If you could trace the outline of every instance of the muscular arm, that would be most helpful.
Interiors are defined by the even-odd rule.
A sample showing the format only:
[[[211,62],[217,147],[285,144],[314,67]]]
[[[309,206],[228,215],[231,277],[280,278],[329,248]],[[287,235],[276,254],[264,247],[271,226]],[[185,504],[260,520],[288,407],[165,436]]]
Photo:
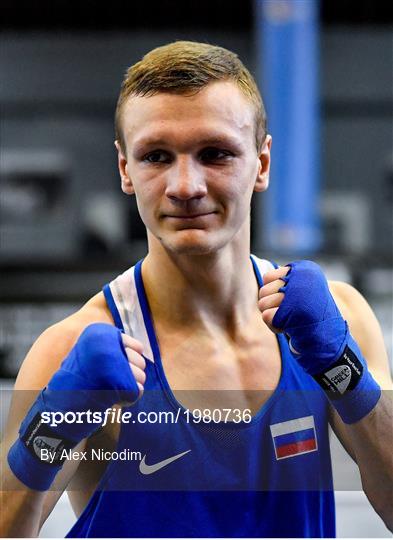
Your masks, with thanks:
[[[8,466],[7,457],[9,449],[18,436],[18,430],[21,423],[39,391],[44,388],[52,376],[58,369],[62,361],[72,348],[80,334],[87,325],[94,321],[111,322],[109,316],[93,302],[88,304],[77,313],[45,331],[32,347],[24,362],[17,378],[4,438],[2,442],[0,455],[1,479],[1,491],[0,498],[2,510],[0,517],[0,533],[2,537],[17,536],[37,536],[42,525],[78,468],[78,462],[74,461],[66,463],[56,478],[49,492],[40,492],[28,488],[17,479]],[[75,450],[83,449],[86,441],[82,441]]]
[[[347,320],[352,335],[357,342],[366,360],[370,371],[383,390],[381,398],[375,408],[361,420],[353,424],[344,424],[336,412],[332,412],[332,427],[343,445],[357,462],[360,472],[363,488],[368,498],[376,511],[382,518],[389,529],[393,531],[393,467],[392,450],[393,446],[392,383],[387,356],[380,327],[372,310],[360,293],[350,286],[344,283],[332,282],[330,286],[332,294],[343,316]]]
[[[358,464],[365,492],[374,508],[384,521],[388,528],[393,529],[392,502],[393,489],[392,444],[392,423],[391,382],[386,354],[380,328],[371,309],[363,298],[355,289],[342,283],[328,283],[320,267],[312,261],[296,261],[268,272],[264,276],[264,285],[259,292],[259,307],[264,321],[272,331],[286,333],[294,357],[301,367],[317,381],[323,391],[331,392],[331,402],[340,416],[335,415],[333,422],[339,438]],[[352,375],[345,387],[338,386],[333,370],[338,367],[341,374]],[[353,379],[353,387],[347,391],[347,387]]]

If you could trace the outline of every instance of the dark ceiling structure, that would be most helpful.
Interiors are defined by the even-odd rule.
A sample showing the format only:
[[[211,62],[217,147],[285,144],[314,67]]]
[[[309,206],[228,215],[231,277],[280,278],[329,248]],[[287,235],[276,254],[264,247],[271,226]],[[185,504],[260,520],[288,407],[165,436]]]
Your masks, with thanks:
[[[188,26],[195,28],[218,28],[228,30],[246,30],[253,27],[253,0],[150,0],[146,1],[134,0],[118,0],[114,3],[97,0],[39,0],[35,2],[28,0],[1,0],[1,30],[18,31],[51,31],[55,30],[78,31],[145,29],[172,28]],[[322,25],[386,25],[393,23],[393,4],[382,0],[373,1],[367,0],[320,0]]]

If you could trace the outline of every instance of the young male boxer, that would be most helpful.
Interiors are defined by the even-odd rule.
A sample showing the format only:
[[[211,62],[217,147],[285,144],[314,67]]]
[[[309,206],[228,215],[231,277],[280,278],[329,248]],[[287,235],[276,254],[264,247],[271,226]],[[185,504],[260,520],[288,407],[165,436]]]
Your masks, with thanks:
[[[284,268],[250,255],[250,202],[253,193],[268,189],[271,138],[266,132],[265,111],[254,80],[235,54],[220,47],[190,42],[175,42],[152,51],[128,70],[121,89],[116,115],[118,162],[123,192],[135,197],[148,235],[148,256],[109,284],[75,314],[45,331],[33,346],[19,373],[15,390],[38,390],[38,397],[14,397],[4,449],[2,533],[6,536],[35,536],[63,490],[67,488],[78,519],[68,536],[87,537],[302,537],[335,536],[333,488],[327,428],[329,421],[360,470],[364,491],[388,527],[392,529],[391,404],[380,388],[391,388],[388,363],[379,326],[369,306],[357,291],[343,283],[328,283],[321,269],[311,261],[294,261]],[[140,450],[140,460],[113,459],[106,467],[84,457],[93,449]],[[139,420],[133,423],[97,425],[86,420],[88,414],[103,418],[106,410],[121,404]],[[43,424],[43,413],[58,415],[78,412],[86,415],[84,422]],[[178,413],[174,424],[142,422],[142,413]],[[206,417],[224,408],[230,412],[218,422],[199,422],[189,411],[203,409]],[[65,459],[60,451],[79,451],[79,458]],[[51,450],[52,460],[41,450]]]

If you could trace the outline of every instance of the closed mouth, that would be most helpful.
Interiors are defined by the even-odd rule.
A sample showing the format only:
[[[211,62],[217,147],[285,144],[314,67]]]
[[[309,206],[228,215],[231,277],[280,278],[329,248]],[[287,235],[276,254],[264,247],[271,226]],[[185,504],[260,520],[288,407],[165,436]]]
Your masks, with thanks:
[[[189,219],[189,220],[207,216],[217,213],[215,212],[207,212],[209,213],[204,213],[181,215],[165,215],[165,217],[176,219]]]

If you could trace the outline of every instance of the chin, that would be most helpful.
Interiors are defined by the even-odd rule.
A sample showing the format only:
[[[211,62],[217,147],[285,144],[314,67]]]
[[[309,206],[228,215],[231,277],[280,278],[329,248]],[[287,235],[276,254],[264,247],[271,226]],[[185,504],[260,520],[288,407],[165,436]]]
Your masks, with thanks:
[[[217,251],[213,246],[199,245],[195,245],[189,246],[183,245],[181,246],[168,246],[168,250],[175,254],[179,255],[200,256],[208,255],[213,253]]]
[[[226,242],[221,241],[217,238],[213,237],[217,235],[207,234],[193,234],[181,235],[177,234],[175,238],[169,238],[164,236],[159,239],[161,243],[168,251],[178,255],[193,255],[197,256],[208,255],[216,252],[225,245]]]

